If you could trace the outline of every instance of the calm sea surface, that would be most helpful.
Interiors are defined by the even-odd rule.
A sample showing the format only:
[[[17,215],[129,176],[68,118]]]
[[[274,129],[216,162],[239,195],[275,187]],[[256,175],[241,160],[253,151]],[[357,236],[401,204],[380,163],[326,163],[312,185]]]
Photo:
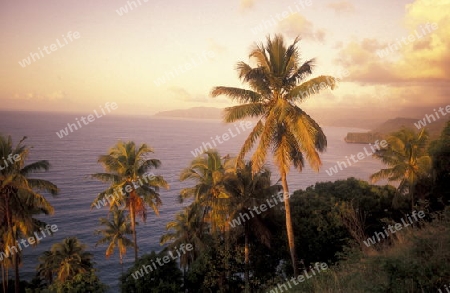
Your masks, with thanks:
[[[34,275],[38,256],[45,250],[50,249],[51,245],[69,236],[76,236],[84,243],[88,245],[88,250],[93,253],[99,275],[102,281],[110,286],[110,292],[118,292],[118,277],[121,271],[117,252],[109,259],[105,259],[105,246],[95,247],[95,243],[99,238],[93,233],[100,228],[98,218],[107,216],[107,208],[99,209],[90,209],[90,205],[98,193],[105,189],[106,185],[88,178],[90,174],[104,171],[97,161],[99,155],[106,154],[109,148],[119,140],[127,141],[132,140],[139,144],[146,143],[155,149],[154,158],[161,159],[162,167],[153,172],[164,176],[170,185],[170,191],[162,190],[160,194],[163,202],[159,217],[150,214],[145,224],[141,223],[137,226],[137,232],[140,255],[163,249],[159,244],[160,237],[165,233],[165,226],[183,206],[177,202],[177,196],[182,188],[188,187],[190,183],[177,181],[180,171],[189,165],[193,157],[191,151],[207,142],[211,143],[211,138],[232,131],[236,136],[216,146],[221,154],[236,154],[250,130],[242,131],[238,136],[234,124],[224,124],[218,121],[160,119],[141,117],[103,116],[60,139],[55,133],[86,114],[62,114],[14,112],[0,112],[0,133],[13,136],[14,145],[24,136],[28,137],[26,144],[33,147],[27,164],[37,160],[49,160],[52,166],[49,172],[34,176],[52,181],[62,190],[57,197],[46,196],[55,208],[55,215],[41,218],[49,224],[57,224],[58,230],[53,236],[44,238],[36,248],[28,247],[23,250],[24,262],[21,272],[23,279],[30,280]],[[363,131],[357,128],[324,127],[328,142],[327,151],[322,154],[323,167],[318,174],[307,168],[301,174],[293,170],[287,178],[291,191],[310,186],[319,181],[334,181],[352,176],[368,181],[368,176],[381,168],[381,164],[371,158],[366,158],[331,176],[324,171],[335,165],[337,160],[345,161],[345,156],[355,155],[365,147],[370,151],[368,145],[346,144],[343,139],[348,131]],[[130,249],[126,254],[124,270],[132,265],[133,253]],[[276,170],[272,167],[274,183],[278,178]]]

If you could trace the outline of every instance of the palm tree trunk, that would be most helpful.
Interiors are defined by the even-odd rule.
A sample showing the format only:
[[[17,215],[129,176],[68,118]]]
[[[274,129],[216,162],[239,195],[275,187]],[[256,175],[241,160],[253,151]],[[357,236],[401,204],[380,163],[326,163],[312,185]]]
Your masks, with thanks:
[[[1,266],[2,268],[2,280],[3,292],[7,292],[8,288],[8,269],[9,269],[5,264],[5,262],[2,262]],[[8,193],[4,193],[6,194],[1,194],[5,201],[6,213],[6,217],[8,229],[10,229],[9,215],[9,204]],[[4,245],[5,251],[6,253],[6,245]]]
[[[183,288],[184,288],[183,292],[189,292],[187,288],[185,287],[187,286],[186,281],[187,268],[186,265],[183,269]]]
[[[123,277],[123,257],[121,252],[119,251],[120,262],[121,268],[121,274]]]
[[[16,231],[13,231],[12,222],[12,215],[10,214],[9,201],[9,192],[7,191],[5,195],[5,202],[7,203],[6,208],[6,215],[7,225],[8,229],[12,235],[13,244],[15,245],[16,243]],[[19,293],[20,291],[20,285],[19,264],[19,258],[18,254],[19,252],[17,251],[12,258],[13,260],[13,264],[15,272],[15,282],[14,280],[15,288],[15,293]],[[10,253],[12,253],[11,249],[10,248]]]
[[[298,275],[297,258],[295,248],[295,243],[294,234],[291,215],[290,204],[288,194],[289,196],[289,191],[285,172],[282,172],[281,176],[284,200],[285,205],[286,225],[288,240],[289,247],[291,258],[291,260],[294,272],[294,277],[297,277]]]
[[[138,259],[138,252],[137,239],[135,221],[136,216],[135,213],[135,208],[134,203],[132,198],[130,204],[130,208],[131,226],[133,239],[134,245],[134,249],[135,263],[137,263]]]
[[[1,263],[2,275],[2,284],[3,292],[7,292],[7,288],[6,285],[7,285],[6,281],[7,281],[5,270],[5,266],[3,262]]]
[[[248,222],[246,222],[244,227],[245,231],[244,230],[245,245],[245,249],[244,254],[245,252],[245,293],[249,293],[250,292],[249,275],[249,245],[248,226]]]
[[[14,262],[15,276],[15,293],[20,293],[20,283],[19,266],[19,257],[18,253],[16,253],[13,258],[14,258]]]

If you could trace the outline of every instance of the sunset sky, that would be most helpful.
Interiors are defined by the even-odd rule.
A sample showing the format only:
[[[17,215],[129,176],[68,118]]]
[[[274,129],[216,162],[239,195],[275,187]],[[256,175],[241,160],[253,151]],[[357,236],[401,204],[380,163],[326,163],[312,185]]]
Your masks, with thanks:
[[[341,111],[350,115],[352,110],[385,113],[405,109],[404,117],[414,116],[407,110],[417,108],[426,109],[450,104],[450,0],[412,0],[285,1],[238,0],[228,1],[208,1],[138,0],[132,1],[116,0],[26,1],[3,1],[0,5],[0,35],[2,42],[0,49],[0,110],[52,111],[89,113],[108,102],[118,103],[117,114],[153,114],[160,111],[200,106],[223,107],[232,105],[226,98],[209,98],[211,88],[218,85],[242,86],[233,67],[239,61],[249,62],[248,55],[254,42],[264,42],[267,35],[281,32],[290,43],[298,34],[302,39],[299,44],[303,60],[317,58],[314,75],[329,74],[343,79],[335,91],[327,90],[305,102],[304,107],[316,111]],[[39,47],[44,56],[24,66],[23,59],[30,57],[30,53],[39,53]],[[390,45],[393,49],[386,57],[380,57],[376,52]],[[58,42],[64,46],[54,45],[49,53],[43,51],[44,46],[50,47]],[[79,33],[79,38],[68,39],[69,34]],[[436,25],[434,30],[426,29],[427,23]],[[158,84],[158,80],[168,76],[167,81]]]

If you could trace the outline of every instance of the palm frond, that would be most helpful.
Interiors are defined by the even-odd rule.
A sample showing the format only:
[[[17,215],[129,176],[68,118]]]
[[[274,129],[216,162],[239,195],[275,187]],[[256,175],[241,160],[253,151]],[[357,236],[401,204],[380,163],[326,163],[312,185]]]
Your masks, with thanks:
[[[321,90],[324,90],[328,88],[333,89],[337,86],[337,79],[331,76],[320,76],[309,80],[293,88],[287,95],[287,100],[294,102],[300,102],[313,95],[319,94]]]
[[[253,117],[259,117],[264,114],[264,106],[262,103],[256,102],[258,103],[249,103],[225,108],[223,117],[225,122],[230,123],[246,118]]]

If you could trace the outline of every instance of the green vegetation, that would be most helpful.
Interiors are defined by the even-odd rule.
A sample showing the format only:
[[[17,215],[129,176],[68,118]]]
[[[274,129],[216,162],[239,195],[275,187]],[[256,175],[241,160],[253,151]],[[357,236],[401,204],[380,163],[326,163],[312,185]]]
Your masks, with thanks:
[[[155,293],[178,292],[182,292],[181,289],[183,281],[181,272],[178,268],[176,262],[172,260],[168,263],[153,270],[147,269],[147,273],[143,268],[143,266],[151,267],[157,258],[158,257],[162,258],[165,254],[164,252],[157,254],[153,250],[150,254],[144,255],[121,277],[121,288],[122,292],[139,293]]]
[[[445,212],[434,213],[434,221],[422,225],[421,229],[411,229],[402,232],[401,238],[395,239],[392,245],[370,255],[363,255],[359,249],[352,248],[345,251],[340,260],[332,269],[318,275],[284,292],[300,292],[304,293],[327,292],[331,293],[344,292],[354,293],[365,292],[379,293],[384,292],[401,293],[424,292],[436,292],[440,289],[445,292],[444,285],[450,285],[450,209],[446,208]],[[271,292],[281,292],[279,291],[267,291]]]

